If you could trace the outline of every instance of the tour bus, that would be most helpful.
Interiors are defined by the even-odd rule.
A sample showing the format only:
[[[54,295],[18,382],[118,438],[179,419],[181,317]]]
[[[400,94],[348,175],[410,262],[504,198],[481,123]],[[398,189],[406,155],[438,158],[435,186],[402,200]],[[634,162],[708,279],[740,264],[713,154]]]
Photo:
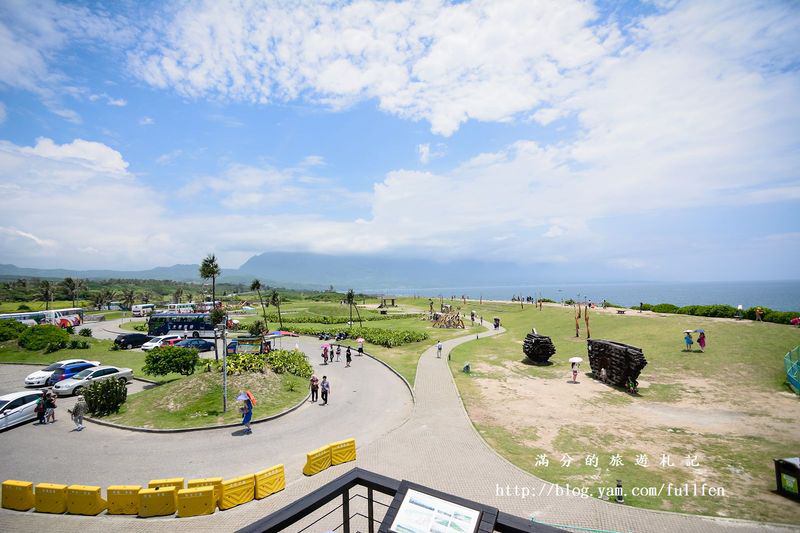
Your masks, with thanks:
[[[193,313],[195,312],[194,308],[195,304],[193,303],[171,303],[167,305],[167,312],[176,314]]]
[[[185,336],[188,338],[214,338],[214,326],[208,313],[185,313],[165,312],[152,314],[148,321],[148,335],[152,336],[175,335]]]
[[[221,307],[221,301],[211,302],[213,301],[207,301],[195,304],[195,310],[198,312],[209,312],[215,307]]]
[[[136,317],[142,317],[151,315],[155,309],[155,304],[138,304],[132,306],[132,315]]]
[[[0,320],[5,320],[9,319],[18,321],[28,325],[45,324],[52,324],[65,328],[71,326],[77,326],[83,324],[84,312],[83,308],[67,308],[65,309],[14,313],[4,314],[0,314]]]

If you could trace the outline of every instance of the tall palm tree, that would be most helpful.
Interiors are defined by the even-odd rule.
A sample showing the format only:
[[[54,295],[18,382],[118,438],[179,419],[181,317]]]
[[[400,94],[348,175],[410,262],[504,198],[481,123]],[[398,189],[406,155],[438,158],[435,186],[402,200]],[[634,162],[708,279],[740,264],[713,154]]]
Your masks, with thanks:
[[[135,301],[135,289],[124,289],[121,294],[122,302],[124,306],[128,308],[128,310],[132,310],[132,307]]]
[[[92,293],[90,296],[90,301],[93,307],[98,310],[102,309],[105,299],[104,291],[103,290]]]
[[[183,289],[179,287],[180,288],[177,288],[173,294],[173,303],[181,303],[181,300],[183,296]]]
[[[80,291],[87,287],[83,279],[67,277],[62,281],[61,285],[67,295],[72,301],[72,306],[76,308],[76,300],[78,296]]]
[[[142,302],[146,304],[149,303],[151,297],[151,293],[149,291],[145,291],[141,293],[140,298]]]
[[[212,283],[212,308],[216,308],[216,297],[215,286],[216,278],[220,276],[222,272],[220,267],[214,254],[209,254],[201,263],[199,270],[200,277],[205,280],[211,279]]]
[[[355,308],[360,325],[360,326],[364,326],[358,310],[356,303],[355,294],[351,288],[346,295],[346,301],[349,305],[350,317],[350,323],[352,327],[352,314],[353,308]]]
[[[268,331],[268,323],[266,309],[268,302],[266,306],[265,304],[261,290],[262,286],[258,279],[254,279],[250,286],[250,290],[257,292],[259,300],[261,304],[265,330]]]
[[[54,298],[54,286],[50,281],[46,280],[41,280],[38,285],[37,290],[40,299],[44,301],[46,306],[46,310],[50,310],[50,304]]]
[[[102,297],[102,305],[109,306],[111,302],[115,300],[116,296],[116,292],[112,289],[104,289],[101,291]]]
[[[277,308],[279,321],[279,326],[282,331],[283,328],[282,317],[280,308],[281,302],[281,297],[277,290],[273,289],[270,296],[270,303]]]

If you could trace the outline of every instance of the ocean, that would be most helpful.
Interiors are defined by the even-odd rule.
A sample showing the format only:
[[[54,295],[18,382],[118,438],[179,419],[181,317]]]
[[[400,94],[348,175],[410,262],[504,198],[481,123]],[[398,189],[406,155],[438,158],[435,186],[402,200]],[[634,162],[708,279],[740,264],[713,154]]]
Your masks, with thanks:
[[[794,281],[708,282],[665,283],[651,282],[611,283],[580,283],[507,285],[460,287],[441,287],[384,289],[383,293],[388,295],[437,297],[441,295],[445,298],[466,296],[473,299],[509,300],[514,296],[539,296],[557,301],[569,299],[588,300],[599,303],[605,300],[615,304],[631,307],[642,302],[654,304],[671,303],[678,306],[691,305],[726,304],[734,306],[742,305],[745,309],[755,306],[767,307],[775,310],[790,311],[800,310],[800,280]]]

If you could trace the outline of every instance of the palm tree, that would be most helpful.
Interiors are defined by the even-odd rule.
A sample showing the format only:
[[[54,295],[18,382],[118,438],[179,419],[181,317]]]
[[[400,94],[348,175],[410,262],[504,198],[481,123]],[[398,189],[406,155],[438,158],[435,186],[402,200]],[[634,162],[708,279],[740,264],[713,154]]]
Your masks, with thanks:
[[[116,292],[112,289],[104,289],[101,291],[102,297],[102,301],[101,308],[103,304],[107,306],[116,298]]]
[[[101,310],[103,306],[105,297],[104,295],[104,291],[100,290],[102,291],[95,292],[90,295],[90,301],[93,307],[98,310]]]
[[[279,321],[279,326],[281,330],[283,329],[282,316],[280,307],[281,303],[281,299],[280,295],[277,290],[273,289],[270,296],[270,303],[277,308]]]
[[[193,295],[191,292],[187,292],[186,294],[187,298],[187,302],[192,303],[193,301]]]
[[[215,286],[216,278],[220,276],[222,272],[214,254],[209,254],[201,263],[199,270],[200,277],[205,280],[211,279],[212,283],[212,308],[216,308],[216,297]]]
[[[179,287],[180,288],[177,288],[173,294],[173,303],[181,303],[181,300],[183,296],[183,289]]]
[[[50,310],[50,304],[54,298],[54,288],[53,284],[49,281],[45,280],[41,280],[38,285],[37,290],[40,299],[44,301],[46,306],[46,310]]]
[[[132,307],[135,301],[135,289],[124,289],[121,294],[123,306],[127,308],[128,310],[132,310]]]
[[[262,286],[258,279],[254,279],[250,286],[250,290],[257,292],[259,300],[261,304],[262,309],[262,313],[264,321],[264,327],[268,332],[268,323],[266,309],[268,302],[266,306],[261,291]]]
[[[62,281],[61,285],[67,295],[72,301],[72,306],[76,308],[76,300],[80,291],[84,289],[87,286],[83,280],[76,278],[67,277]]]
[[[358,310],[355,299],[355,292],[351,289],[346,293],[346,302],[348,303],[350,312],[350,323],[352,328],[352,314],[353,308],[355,308],[358,318],[360,324],[363,328],[363,323]]]
[[[151,297],[151,293],[149,291],[145,291],[141,293],[140,298],[142,302],[146,304],[149,303]]]

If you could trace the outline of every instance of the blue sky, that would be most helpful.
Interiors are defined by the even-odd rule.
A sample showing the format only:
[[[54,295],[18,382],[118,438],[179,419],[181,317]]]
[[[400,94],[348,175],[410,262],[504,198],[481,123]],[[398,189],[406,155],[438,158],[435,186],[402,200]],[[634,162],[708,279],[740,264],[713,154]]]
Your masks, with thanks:
[[[583,280],[602,278],[664,280],[795,279],[800,250],[797,212],[800,202],[800,8],[795,2],[583,2],[563,1],[252,3],[65,3],[38,1],[0,4],[0,245],[0,261],[21,266],[134,269],[196,261],[215,251],[225,267],[236,267],[253,254],[275,250],[514,261],[560,267]]]

